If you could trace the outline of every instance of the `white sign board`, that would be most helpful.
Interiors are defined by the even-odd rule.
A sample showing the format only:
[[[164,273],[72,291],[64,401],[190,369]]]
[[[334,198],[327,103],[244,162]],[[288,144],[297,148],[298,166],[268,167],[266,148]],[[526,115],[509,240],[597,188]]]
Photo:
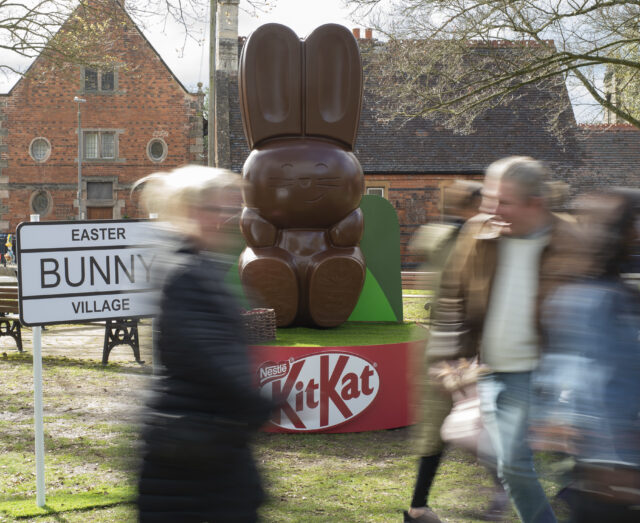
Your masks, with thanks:
[[[156,252],[152,241],[155,236],[154,222],[130,220],[98,220],[69,222],[33,222],[20,224],[17,230],[20,319],[27,326],[149,316],[154,315],[154,302],[152,294],[151,270]]]

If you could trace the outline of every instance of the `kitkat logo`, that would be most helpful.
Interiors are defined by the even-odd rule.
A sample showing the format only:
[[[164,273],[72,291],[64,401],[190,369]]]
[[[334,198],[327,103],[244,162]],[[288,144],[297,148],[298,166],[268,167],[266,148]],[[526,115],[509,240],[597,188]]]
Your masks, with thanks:
[[[350,420],[368,408],[376,397],[380,387],[380,379],[374,364],[356,355],[336,352],[309,355],[292,361],[276,362],[264,362],[258,369],[259,386],[264,394],[275,399],[286,398],[272,418],[271,422],[279,427],[290,430],[306,431],[326,429]]]

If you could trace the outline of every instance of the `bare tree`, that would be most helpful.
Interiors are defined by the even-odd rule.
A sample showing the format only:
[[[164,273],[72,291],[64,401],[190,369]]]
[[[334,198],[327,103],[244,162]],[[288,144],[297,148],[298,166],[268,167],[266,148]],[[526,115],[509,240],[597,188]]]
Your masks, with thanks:
[[[219,0],[126,0],[126,6],[128,12],[141,27],[146,27],[151,24],[166,24],[170,22],[176,23],[182,28],[183,46],[187,39],[199,37],[193,32],[193,27],[208,19],[207,12],[212,6],[217,4]],[[239,8],[252,15],[268,11],[276,4],[277,0],[241,0]]]
[[[0,0],[0,47],[4,52],[5,59],[0,65],[4,72],[19,72],[19,65],[24,58],[32,58],[43,52],[49,42],[68,18],[75,7],[75,3],[70,0],[45,0],[21,2],[13,0]]]
[[[584,89],[601,111],[606,110],[640,128],[639,86],[640,64],[640,0],[345,0],[354,10],[355,17],[363,19],[383,35],[386,41],[373,47],[368,64],[381,78],[376,89],[388,114],[419,115],[438,118],[449,127],[464,132],[473,128],[473,122],[490,108],[507,103],[531,89],[547,89],[559,93],[567,83]],[[565,122],[568,109],[566,97],[558,96],[556,101],[543,109],[550,127],[557,129]],[[611,97],[603,80],[606,71],[616,78],[618,97]]]
[[[182,46],[190,38],[201,38],[201,33],[196,34],[193,28],[207,19],[206,12],[218,0],[126,0],[85,0],[0,0],[0,51],[2,55],[0,62],[0,71],[6,73],[23,73],[25,60],[45,56],[54,63],[101,63],[115,61],[116,57],[111,56],[108,35],[113,35],[113,25],[125,23],[118,6],[125,4],[127,12],[140,28],[165,26],[171,22],[177,23],[182,30]],[[242,0],[240,8],[253,13],[268,10],[276,0]]]

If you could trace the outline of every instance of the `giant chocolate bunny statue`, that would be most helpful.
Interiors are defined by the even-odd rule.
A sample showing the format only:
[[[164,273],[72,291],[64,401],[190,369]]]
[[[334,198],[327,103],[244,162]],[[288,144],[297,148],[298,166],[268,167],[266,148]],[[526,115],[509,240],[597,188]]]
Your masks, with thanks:
[[[244,164],[243,175],[248,184],[244,194],[245,207],[241,219],[241,227],[247,246],[241,255],[239,269],[243,286],[255,296],[260,305],[275,309],[278,326],[299,325],[334,327],[346,321],[357,303],[365,278],[365,261],[359,245],[364,230],[363,215],[359,207],[364,185],[362,169],[352,151],[356,138],[362,99],[362,66],[357,42],[349,30],[340,25],[328,24],[315,29],[306,40],[301,41],[291,29],[279,24],[265,24],[251,34],[243,48],[239,74],[240,102],[246,138],[252,151]]]

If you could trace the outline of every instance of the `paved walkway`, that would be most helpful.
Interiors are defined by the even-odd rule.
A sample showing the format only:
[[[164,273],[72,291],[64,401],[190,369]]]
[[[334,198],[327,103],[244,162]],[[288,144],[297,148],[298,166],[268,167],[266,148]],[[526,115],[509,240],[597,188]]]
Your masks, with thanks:
[[[15,264],[1,265],[0,263],[0,276],[10,276],[14,278],[15,279],[17,268]]]
[[[54,356],[102,361],[105,325],[96,323],[94,324],[55,325],[47,326],[42,332],[42,356]],[[151,320],[145,319],[140,324],[139,331],[141,358],[147,364],[151,364]],[[109,357],[110,362],[126,363],[127,362],[136,365],[132,349],[127,345],[120,345],[113,348]],[[28,327],[22,327],[23,350],[31,354],[33,350],[33,342],[32,329]],[[1,336],[0,341],[0,354],[5,353],[17,352],[16,344],[10,336]]]

